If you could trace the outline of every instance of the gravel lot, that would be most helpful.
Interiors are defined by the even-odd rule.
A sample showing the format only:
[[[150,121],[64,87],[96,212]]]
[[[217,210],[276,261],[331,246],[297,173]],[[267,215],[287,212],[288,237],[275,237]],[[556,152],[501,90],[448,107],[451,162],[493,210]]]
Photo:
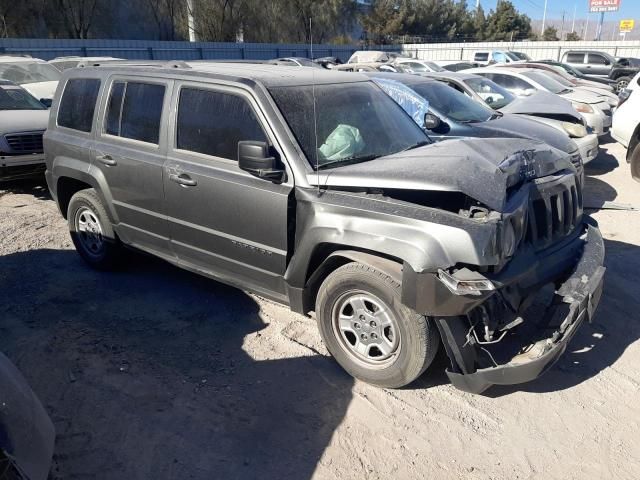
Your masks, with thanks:
[[[73,250],[65,224],[42,183],[22,183],[0,187],[0,348],[18,365],[50,413],[58,432],[52,479],[355,479],[464,478],[481,479],[636,479],[640,477],[640,326],[640,211],[594,210],[605,238],[607,251],[605,290],[594,325],[584,325],[559,363],[538,381],[520,386],[490,389],[482,396],[467,395],[449,385],[443,372],[447,362],[443,354],[419,381],[405,390],[383,390],[353,381],[326,355],[313,322],[280,306],[134,253],[125,269],[116,273],[98,273],[87,268]],[[640,185],[631,180],[622,147],[610,142],[589,167],[585,203],[596,208],[608,200],[640,206]]]

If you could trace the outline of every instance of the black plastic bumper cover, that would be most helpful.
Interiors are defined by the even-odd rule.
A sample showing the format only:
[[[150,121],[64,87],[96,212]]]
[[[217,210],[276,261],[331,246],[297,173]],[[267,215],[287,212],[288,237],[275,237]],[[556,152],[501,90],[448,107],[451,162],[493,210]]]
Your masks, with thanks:
[[[540,354],[520,355],[509,363],[489,368],[479,369],[472,373],[458,373],[447,370],[447,374],[452,384],[461,390],[473,393],[480,393],[492,385],[505,385],[523,383],[533,380],[549,369],[565,351],[569,342],[585,319],[590,322],[601,297],[605,269],[603,265],[604,259],[604,242],[598,229],[588,224],[583,252],[572,273],[556,292],[557,302],[551,311],[547,311],[551,315],[565,315],[558,328],[551,337],[537,343],[534,351]]]

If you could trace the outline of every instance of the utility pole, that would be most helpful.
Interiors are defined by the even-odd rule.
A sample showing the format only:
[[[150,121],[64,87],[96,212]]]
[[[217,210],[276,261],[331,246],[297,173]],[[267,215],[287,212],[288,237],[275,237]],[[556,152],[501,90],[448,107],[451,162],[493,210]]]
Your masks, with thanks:
[[[596,41],[600,41],[601,39],[602,30],[604,18],[604,12],[601,12],[600,15],[599,21],[597,26]]]
[[[576,11],[577,5],[578,4],[574,3],[574,9],[572,23],[572,28],[571,32],[574,33],[575,29],[575,23]]]
[[[193,13],[194,10],[193,5],[193,0],[186,0],[187,4],[188,25],[189,41],[192,42],[197,42],[195,30],[195,25]]]
[[[588,13],[587,18],[585,25],[583,36],[583,40],[587,40],[588,29],[589,23],[589,15]]]
[[[544,7],[543,15],[541,32],[541,36],[544,35],[545,26],[546,18],[547,4],[548,0],[545,0]]]
[[[480,0],[476,0],[476,12],[479,9],[480,5]]]
[[[562,18],[561,31],[560,40],[564,40],[564,33],[565,15],[565,11],[563,11]]]

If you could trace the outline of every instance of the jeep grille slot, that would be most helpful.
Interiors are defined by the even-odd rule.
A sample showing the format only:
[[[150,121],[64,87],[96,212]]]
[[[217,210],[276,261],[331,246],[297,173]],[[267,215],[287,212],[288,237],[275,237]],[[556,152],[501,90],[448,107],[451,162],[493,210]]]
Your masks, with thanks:
[[[525,241],[530,243],[538,250],[549,246],[573,232],[582,215],[582,199],[576,184],[575,175],[565,175],[556,180],[538,183],[532,190],[532,198],[530,198],[527,231],[525,237]]]
[[[5,135],[5,139],[12,153],[43,153],[43,132],[33,132],[31,133],[27,133],[9,134]]]

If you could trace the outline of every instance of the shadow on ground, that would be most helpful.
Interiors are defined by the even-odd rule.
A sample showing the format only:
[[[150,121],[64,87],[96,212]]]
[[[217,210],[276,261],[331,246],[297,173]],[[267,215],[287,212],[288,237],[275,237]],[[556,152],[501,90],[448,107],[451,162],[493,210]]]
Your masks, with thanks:
[[[571,341],[565,353],[551,370],[536,380],[526,384],[510,386],[494,386],[485,394],[492,397],[507,395],[516,391],[539,392],[550,392],[567,389],[579,384],[595,376],[615,363],[628,347],[640,338],[640,301],[638,300],[637,287],[640,283],[640,247],[622,242],[605,240],[606,255],[604,264],[607,268],[603,293],[601,301],[592,324],[584,324]]]
[[[51,198],[46,182],[43,176],[31,179],[21,180],[16,180],[8,182],[0,182],[0,196],[8,194],[30,194],[37,198],[46,200]]]
[[[317,355],[278,359],[272,345],[264,345],[260,358],[274,358],[256,361],[241,348],[249,336],[257,336],[266,325],[253,298],[240,291],[191,274],[155,260],[136,257],[126,271],[100,274],[83,265],[74,251],[36,250],[0,257],[0,348],[17,364],[49,412],[57,429],[53,478],[136,479],[192,478],[199,479],[309,479],[350,403],[352,379],[329,358]],[[271,343],[287,339],[271,334]]]
[[[610,147],[616,143],[607,143],[603,145],[601,140],[599,155],[597,157],[586,165],[585,166],[585,174],[588,176],[599,176],[610,172],[617,168],[619,165],[617,158],[608,151],[612,148]]]

